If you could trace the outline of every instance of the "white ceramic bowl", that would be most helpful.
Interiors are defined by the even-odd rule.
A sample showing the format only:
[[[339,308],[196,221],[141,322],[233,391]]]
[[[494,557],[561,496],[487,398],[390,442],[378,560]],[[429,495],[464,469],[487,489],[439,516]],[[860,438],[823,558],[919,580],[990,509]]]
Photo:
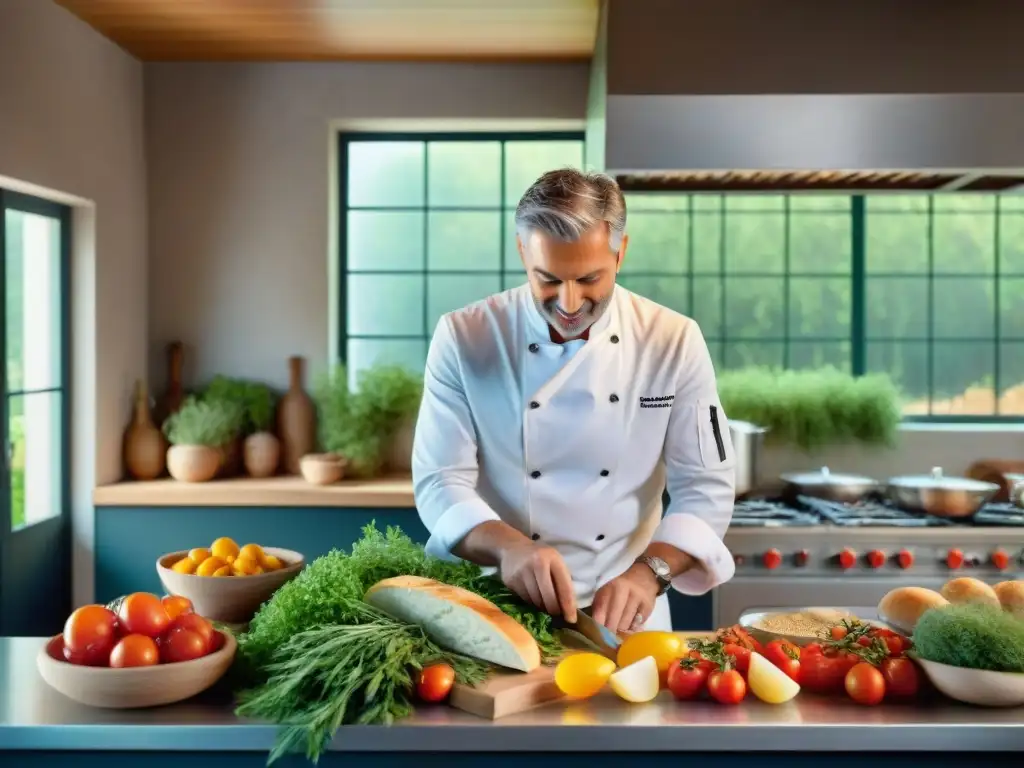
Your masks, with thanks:
[[[260,607],[282,585],[296,576],[303,568],[305,561],[301,553],[279,548],[263,547],[265,554],[277,556],[285,565],[282,569],[261,574],[242,576],[217,577],[178,573],[170,569],[173,564],[188,554],[188,550],[169,553],[157,559],[156,568],[162,584],[169,594],[184,596],[192,602],[195,612],[205,618],[226,623],[244,623],[249,621]]]
[[[221,633],[224,640],[224,647],[196,660],[142,667],[120,668],[95,667],[72,664],[62,658],[63,639],[61,635],[54,636],[45,643],[37,655],[37,668],[44,681],[54,689],[68,698],[89,706],[119,709],[148,707],[166,705],[190,698],[212,687],[230,668],[238,645],[230,633]]]
[[[813,606],[815,607],[787,608],[761,611],[744,614],[738,623],[756,639],[764,644],[768,643],[774,640],[785,640],[801,647],[820,641],[820,637],[784,633],[761,629],[753,625],[765,617],[777,614],[785,614],[807,612],[819,612],[827,614],[838,610],[830,607]],[[875,626],[889,628],[899,632],[895,627],[889,627],[883,622],[873,619],[863,617],[860,612],[850,611],[863,623]],[[837,619],[850,617],[837,615]]]
[[[1024,673],[999,672],[956,667],[914,657],[938,691],[952,699],[974,705],[992,707],[1011,707],[1024,705]]]

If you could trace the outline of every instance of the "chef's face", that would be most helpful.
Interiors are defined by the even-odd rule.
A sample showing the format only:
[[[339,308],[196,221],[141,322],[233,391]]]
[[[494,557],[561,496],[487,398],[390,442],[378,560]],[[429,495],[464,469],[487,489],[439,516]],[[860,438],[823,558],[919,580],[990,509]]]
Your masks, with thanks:
[[[623,236],[623,242],[617,253],[610,249],[608,225],[604,224],[593,228],[575,242],[566,242],[538,231],[532,231],[525,240],[518,238],[519,251],[526,269],[533,296],[539,311],[562,338],[567,340],[579,337],[603,315],[611,301],[616,277],[626,249],[627,237]]]

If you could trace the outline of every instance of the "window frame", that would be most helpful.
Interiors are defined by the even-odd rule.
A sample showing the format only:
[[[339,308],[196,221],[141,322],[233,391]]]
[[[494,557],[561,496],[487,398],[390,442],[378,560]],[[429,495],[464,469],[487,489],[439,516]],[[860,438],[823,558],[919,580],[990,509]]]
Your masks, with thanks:
[[[19,529],[13,528],[11,497],[11,470],[8,459],[11,441],[9,407],[11,398],[57,391],[61,397],[59,433],[60,444],[57,457],[61,501],[59,514],[38,522],[43,524],[58,520],[62,529],[61,544],[69,557],[72,541],[70,521],[71,493],[71,364],[70,271],[71,266],[72,210],[70,206],[0,187],[0,257],[6,257],[6,211],[10,210],[56,219],[60,226],[58,294],[59,330],[58,353],[61,370],[58,385],[39,389],[9,390],[7,370],[7,279],[6,260],[0,262],[0,316],[4,321],[0,339],[0,449],[4,468],[0,480],[0,548],[6,547],[9,537],[33,526],[25,521]]]
[[[453,132],[415,131],[398,132],[377,131],[339,131],[337,135],[337,250],[339,257],[338,280],[338,340],[337,361],[346,364],[349,338],[364,338],[348,334],[348,255],[347,251],[348,179],[348,152],[351,144],[361,142],[432,142],[581,141],[585,145],[585,133],[581,131],[461,131]],[[850,335],[850,372],[854,377],[871,373],[867,369],[866,289],[867,285],[867,194],[832,193],[849,199],[851,261],[849,274],[851,298]],[[936,212],[932,203],[935,196],[923,191],[918,195],[929,197],[928,220],[928,270],[912,276],[927,280],[929,285],[928,332],[923,342],[927,343],[929,366],[929,401],[933,401],[933,354],[936,340],[933,319],[933,288],[936,278],[934,267],[934,229]],[[1004,424],[1024,421],[1023,416],[1011,414],[967,415],[928,414],[924,415],[901,415],[902,423],[957,424]],[[995,386],[998,403],[1000,360],[1000,307],[999,302],[1000,254],[996,251],[993,275],[963,275],[992,278],[996,286],[993,329]],[[688,277],[693,293],[692,244],[690,242],[691,263],[675,277]],[[505,217],[501,216],[500,242],[504,244],[507,234]],[[995,209],[997,244],[1000,218],[1003,212],[997,202]],[[789,246],[787,241],[787,269],[777,275],[788,282],[791,274],[788,268]],[[390,335],[378,337],[384,339],[412,339],[412,336]],[[504,195],[505,167],[502,161],[500,183]],[[406,209],[431,211],[428,200],[424,205]],[[657,197],[667,194],[690,194],[646,192],[640,194]],[[727,270],[723,275],[723,303],[728,274]],[[787,223],[794,212],[786,204]],[[474,210],[471,206],[450,208],[450,210]],[[501,259],[501,273],[505,271],[504,250]],[[729,213],[723,211],[723,225]],[[414,269],[404,274],[421,273]],[[423,269],[422,273],[429,276],[430,270]],[[710,193],[724,197],[727,193]],[[692,201],[688,212],[693,215]],[[424,164],[429,163],[424,152]],[[726,248],[724,238],[720,248]]]

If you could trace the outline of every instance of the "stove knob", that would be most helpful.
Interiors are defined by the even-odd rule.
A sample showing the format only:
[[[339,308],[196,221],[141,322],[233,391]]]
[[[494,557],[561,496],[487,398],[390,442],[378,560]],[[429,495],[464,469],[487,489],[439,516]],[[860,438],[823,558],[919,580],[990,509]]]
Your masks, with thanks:
[[[913,565],[914,559],[913,553],[908,550],[904,549],[898,553],[898,564],[903,569],[908,569]]]
[[[808,564],[810,557],[809,551],[805,549],[797,552],[794,556],[794,561],[797,566],[805,566]]]
[[[844,569],[848,569],[853,568],[856,564],[857,558],[856,554],[853,550],[846,548],[839,553],[838,558],[840,566]]]
[[[766,568],[771,569],[777,568],[782,562],[782,553],[777,549],[772,548],[763,554],[763,563]]]
[[[740,565],[744,564],[745,560],[744,556],[740,554],[736,554],[734,557],[734,562],[736,565]]]
[[[992,563],[998,570],[1005,570],[1009,565],[1009,555],[1004,550],[998,549],[992,553],[991,558]]]
[[[872,550],[867,553],[867,559],[870,566],[875,569],[880,568],[885,565],[887,559],[884,552],[877,550]]]
[[[947,554],[946,563],[949,569],[957,569],[963,566],[965,558],[963,552],[958,549],[950,549]]]

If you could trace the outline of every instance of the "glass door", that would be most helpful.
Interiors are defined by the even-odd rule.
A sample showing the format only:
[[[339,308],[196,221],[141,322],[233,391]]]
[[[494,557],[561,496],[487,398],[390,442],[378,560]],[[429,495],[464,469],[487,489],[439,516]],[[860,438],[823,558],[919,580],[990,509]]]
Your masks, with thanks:
[[[68,331],[66,305],[70,234],[70,208],[0,189],[0,315],[5,323],[0,337],[2,394],[0,424],[0,634],[9,636],[50,635],[60,632],[71,605],[70,518],[68,508]]]

